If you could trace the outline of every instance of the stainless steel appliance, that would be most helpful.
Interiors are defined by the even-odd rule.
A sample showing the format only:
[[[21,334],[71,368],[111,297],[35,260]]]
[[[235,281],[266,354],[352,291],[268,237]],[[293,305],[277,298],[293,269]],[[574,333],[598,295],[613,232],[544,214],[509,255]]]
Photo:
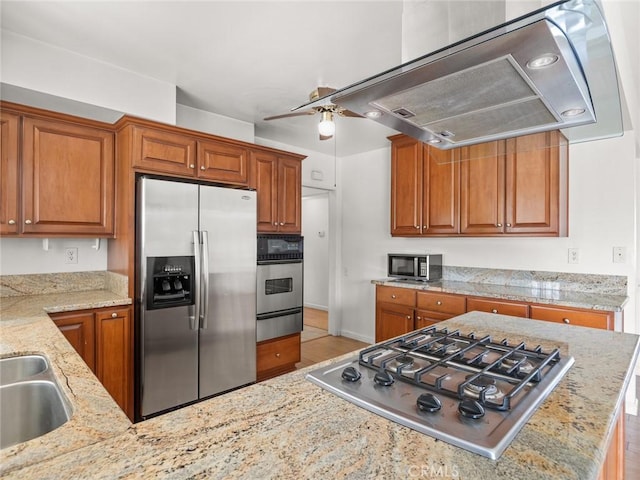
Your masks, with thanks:
[[[357,358],[312,371],[306,378],[321,387],[349,401],[405,426],[491,459],[497,459],[522,427],[558,383],[574,362],[573,357],[561,357],[559,351],[544,352],[538,347],[529,350],[524,343],[495,342],[490,338],[430,327],[363,349]]]
[[[388,254],[388,276],[403,279],[427,281],[436,281],[442,278],[442,254]]]
[[[316,99],[292,111],[305,110],[331,103],[357,113],[441,149],[452,148],[560,128],[571,143],[622,135],[622,117],[615,61],[600,0],[562,0],[460,41]]]
[[[256,381],[256,248],[256,192],[142,177],[137,180],[137,258],[138,264],[137,301],[137,404],[136,415],[140,419]]]
[[[257,244],[257,342],[299,332],[303,330],[303,238],[299,235],[258,235]]]

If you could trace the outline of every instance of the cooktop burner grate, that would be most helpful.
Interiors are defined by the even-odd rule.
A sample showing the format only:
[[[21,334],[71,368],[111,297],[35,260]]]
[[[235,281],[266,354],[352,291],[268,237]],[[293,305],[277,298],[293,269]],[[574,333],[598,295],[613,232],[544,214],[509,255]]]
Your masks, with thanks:
[[[510,345],[506,339],[494,343],[489,335],[478,339],[473,333],[464,336],[459,330],[449,332],[446,328],[439,330],[435,327],[428,327],[398,338],[377,344],[360,352],[359,365],[382,372],[374,378],[381,385],[388,385],[396,379],[462,400],[472,399],[489,408],[502,411],[507,410],[546,376],[547,372],[561,359],[558,348],[546,354],[539,345],[532,349],[527,349],[525,343]]]

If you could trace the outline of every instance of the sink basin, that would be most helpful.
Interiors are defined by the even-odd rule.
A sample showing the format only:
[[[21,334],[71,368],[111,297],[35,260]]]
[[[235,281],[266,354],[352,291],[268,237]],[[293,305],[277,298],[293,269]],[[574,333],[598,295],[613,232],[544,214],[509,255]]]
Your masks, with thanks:
[[[45,372],[48,368],[47,360],[42,355],[25,355],[21,356],[11,357],[0,359],[0,385],[7,385]]]
[[[0,450],[38,437],[54,430],[64,424],[71,418],[72,410],[68,401],[59,386],[45,357],[38,355],[25,355],[0,359]]]

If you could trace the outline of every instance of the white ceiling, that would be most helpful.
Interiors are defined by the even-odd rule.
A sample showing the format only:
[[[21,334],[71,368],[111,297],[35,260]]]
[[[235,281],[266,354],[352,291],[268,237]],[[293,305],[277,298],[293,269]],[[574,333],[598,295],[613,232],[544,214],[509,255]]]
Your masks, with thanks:
[[[71,2],[59,1],[33,2],[3,0],[0,4],[3,29],[38,40],[176,85],[178,103],[241,120],[254,123],[256,136],[333,155],[343,156],[388,145],[387,136],[395,132],[369,120],[354,118],[338,118],[335,140],[319,142],[316,128],[318,116],[300,117],[263,122],[263,117],[284,113],[306,102],[308,94],[317,86],[343,87],[401,63],[403,1],[229,1],[111,2],[91,1]]]

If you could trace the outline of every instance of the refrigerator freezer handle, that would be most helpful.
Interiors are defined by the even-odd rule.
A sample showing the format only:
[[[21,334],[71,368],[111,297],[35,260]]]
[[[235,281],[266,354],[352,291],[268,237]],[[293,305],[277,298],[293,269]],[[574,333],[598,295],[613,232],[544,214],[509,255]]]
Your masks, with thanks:
[[[202,329],[207,329],[208,325],[209,288],[209,256],[208,233],[207,231],[202,231],[202,293],[201,291],[202,305],[200,315]]]
[[[199,326],[200,310],[200,298],[201,266],[201,254],[200,235],[198,230],[192,232],[193,236],[194,252],[195,273],[194,277],[196,281],[196,284],[193,289],[195,293],[193,316],[189,316],[190,324],[190,328],[193,330],[197,330]]]

